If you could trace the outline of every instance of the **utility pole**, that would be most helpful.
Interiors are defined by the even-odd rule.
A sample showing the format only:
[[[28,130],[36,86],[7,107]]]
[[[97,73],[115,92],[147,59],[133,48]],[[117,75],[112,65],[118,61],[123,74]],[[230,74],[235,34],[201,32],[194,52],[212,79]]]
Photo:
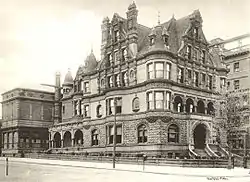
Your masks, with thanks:
[[[117,101],[115,96],[114,101],[114,127],[113,125],[114,130],[113,143],[113,168],[115,168],[115,164],[116,154],[116,111]]]

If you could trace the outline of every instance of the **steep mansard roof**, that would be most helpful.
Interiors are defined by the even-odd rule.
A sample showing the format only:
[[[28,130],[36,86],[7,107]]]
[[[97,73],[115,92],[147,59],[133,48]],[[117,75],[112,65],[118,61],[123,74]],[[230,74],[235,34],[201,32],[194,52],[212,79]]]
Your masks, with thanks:
[[[194,12],[189,15],[176,20],[173,16],[170,20],[156,26],[157,27],[150,28],[146,26],[139,24],[137,25],[138,37],[138,55],[140,55],[153,50],[166,50],[162,39],[162,35],[165,34],[169,37],[168,40],[169,47],[168,48],[169,51],[177,54],[184,48],[183,41],[183,36],[187,35],[191,30],[193,21],[198,21],[202,24],[202,18],[199,10],[195,10]],[[83,67],[79,67],[77,75],[84,73],[90,72],[97,69],[101,68],[101,64],[105,64],[105,60],[97,62],[93,53],[91,53],[86,60],[87,66]],[[121,33],[122,37],[125,38],[128,31],[127,24],[127,20],[116,13],[115,12],[111,21],[119,21],[123,22]],[[210,50],[209,57],[217,63],[211,63],[211,64],[218,67],[223,67],[221,64],[221,58],[215,50]],[[152,33],[156,35],[156,43],[154,47],[150,46],[149,37]],[[205,44],[209,44],[208,43],[202,31],[200,31],[201,35],[200,38]],[[132,4],[130,8],[136,8],[135,4]],[[108,20],[107,16],[104,20]]]

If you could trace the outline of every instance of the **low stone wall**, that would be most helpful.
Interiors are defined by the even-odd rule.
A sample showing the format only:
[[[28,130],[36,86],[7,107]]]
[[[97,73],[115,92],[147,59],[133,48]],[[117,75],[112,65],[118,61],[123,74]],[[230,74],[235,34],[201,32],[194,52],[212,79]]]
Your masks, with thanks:
[[[143,162],[147,165],[157,165],[164,166],[162,165],[171,166],[194,167],[218,168],[226,168],[228,164],[228,160],[215,159],[217,160],[205,159],[179,159],[159,158],[152,158],[154,157],[147,158],[144,162],[142,157],[116,157],[116,162],[119,163],[139,164],[143,164]],[[112,156],[95,156],[77,155],[57,154],[39,154],[31,153],[29,154],[25,154],[25,157],[30,158],[52,159],[59,160],[71,160],[82,161],[103,162],[112,162]]]

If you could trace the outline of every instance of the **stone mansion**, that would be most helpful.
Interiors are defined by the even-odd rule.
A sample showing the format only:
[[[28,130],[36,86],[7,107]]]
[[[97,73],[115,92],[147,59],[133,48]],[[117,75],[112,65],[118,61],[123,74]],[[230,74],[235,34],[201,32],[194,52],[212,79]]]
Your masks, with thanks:
[[[102,32],[101,60],[97,61],[93,52],[86,58],[84,66],[80,66],[74,79],[69,70],[61,87],[59,78],[56,85],[53,124],[49,126],[48,144],[50,152],[55,153],[111,153],[114,141],[114,134],[116,134],[116,149],[119,154],[131,154],[144,153],[171,157],[176,156],[219,156],[217,147],[225,143],[224,135],[219,135],[221,129],[216,127],[216,122],[221,119],[216,109],[220,102],[225,89],[227,70],[226,66],[222,63],[221,58],[215,49],[210,48],[202,30],[203,21],[200,12],[196,10],[188,16],[178,19],[173,18],[152,28],[139,24],[137,20],[138,11],[136,6],[133,2],[128,8],[125,19],[115,13],[110,21],[109,17],[104,18],[101,26]],[[116,121],[116,128],[113,127]]]

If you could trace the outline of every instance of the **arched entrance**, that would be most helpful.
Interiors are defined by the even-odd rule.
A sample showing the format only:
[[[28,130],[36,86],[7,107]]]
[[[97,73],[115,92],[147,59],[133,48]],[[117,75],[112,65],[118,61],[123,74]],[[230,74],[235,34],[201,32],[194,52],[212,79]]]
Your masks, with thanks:
[[[60,148],[61,146],[61,136],[59,132],[56,132],[54,136],[54,148]]]
[[[83,145],[83,135],[82,131],[78,129],[75,133],[74,138],[74,144],[75,146],[79,146]]]
[[[64,141],[63,144],[64,142],[64,147],[71,147],[71,133],[68,131],[66,131],[64,135]]]
[[[198,124],[194,130],[194,147],[197,149],[203,149],[205,148],[206,140],[206,126],[203,124],[199,124],[199,126]]]

